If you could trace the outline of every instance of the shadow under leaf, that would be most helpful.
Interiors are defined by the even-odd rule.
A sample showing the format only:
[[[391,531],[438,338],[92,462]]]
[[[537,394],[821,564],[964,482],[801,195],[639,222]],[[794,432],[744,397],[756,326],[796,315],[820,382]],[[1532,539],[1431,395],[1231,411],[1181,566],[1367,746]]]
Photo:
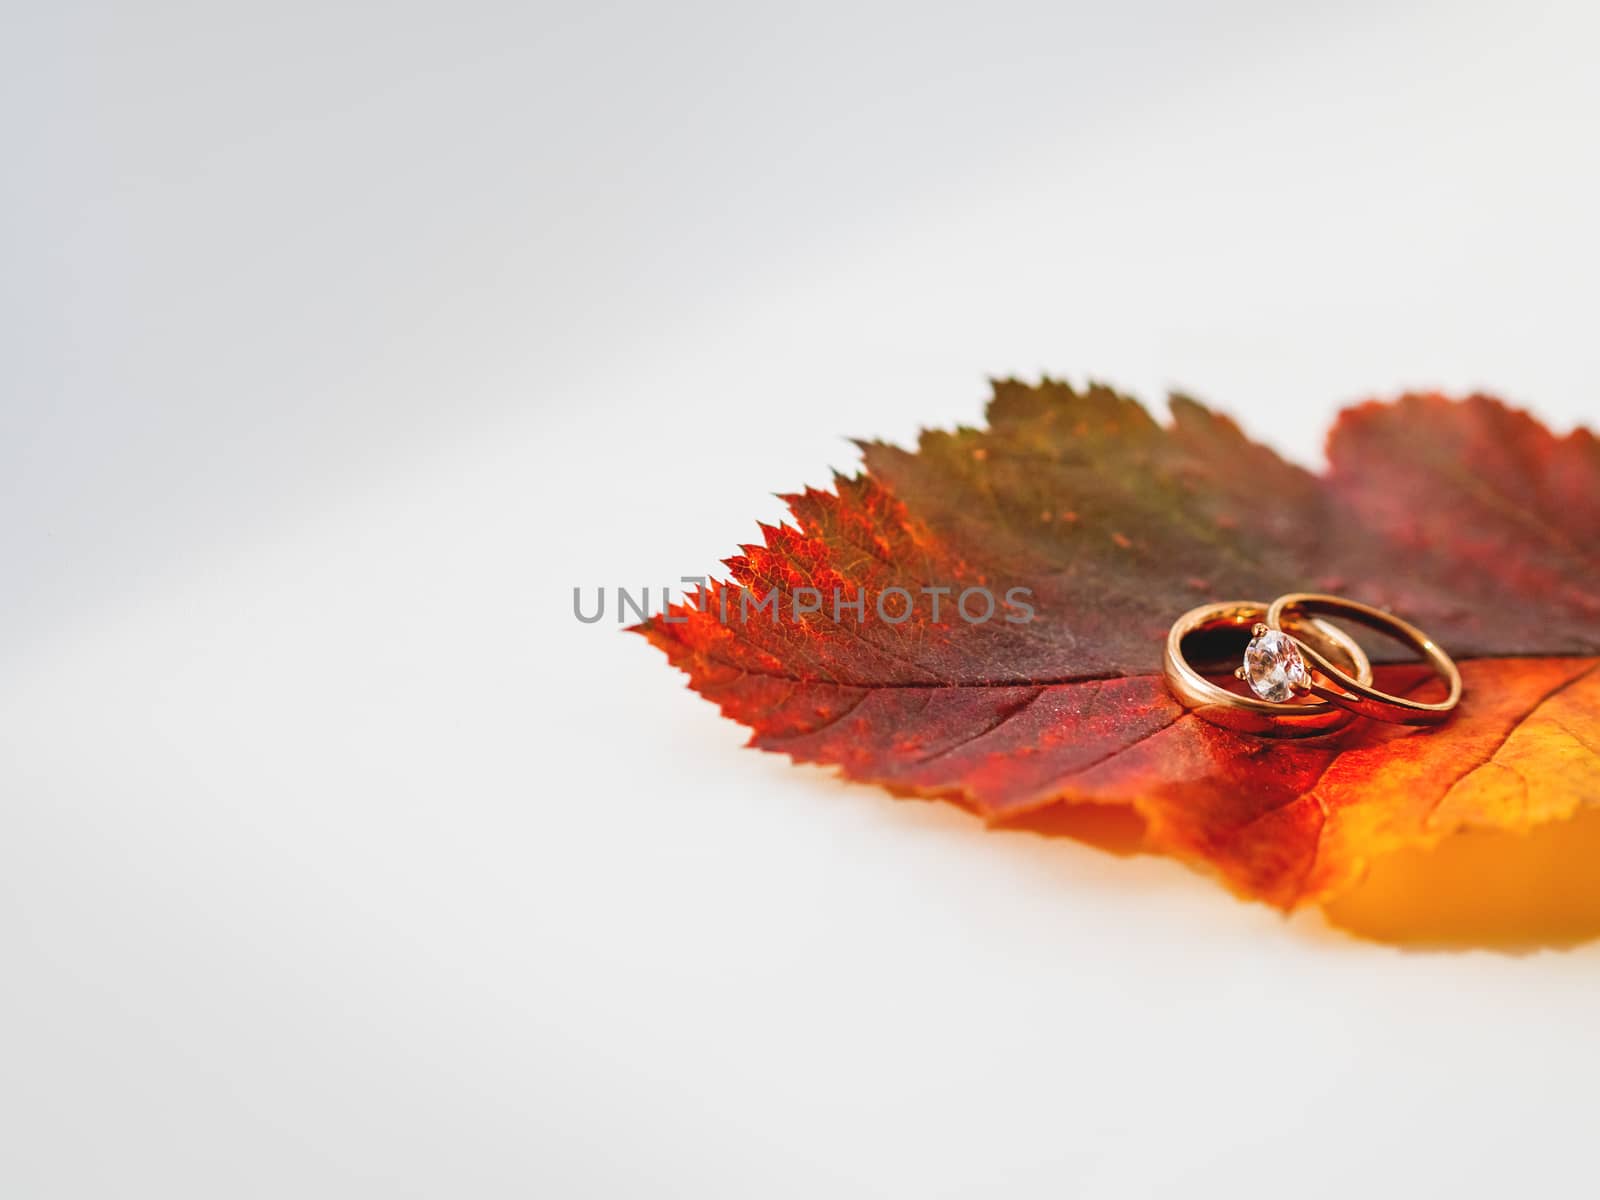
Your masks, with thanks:
[[[1524,833],[1509,831],[1468,831],[1449,837],[1434,848],[1400,851],[1373,862],[1364,881],[1323,908],[1330,925],[1361,938],[1422,950],[1489,949],[1509,953],[1578,946],[1600,935],[1600,810],[1586,810],[1569,820],[1542,825]]]
[[[1577,947],[1600,936],[1600,810],[1587,810],[1567,821],[1544,824],[1528,832],[1472,831],[1455,834],[1434,847],[1401,851],[1376,859],[1361,882],[1321,910],[1329,926],[1357,938],[1419,951],[1488,950],[1511,954]],[[1145,852],[1143,821],[1128,805],[1056,804],[993,827],[997,830],[1066,838],[1124,858]]]

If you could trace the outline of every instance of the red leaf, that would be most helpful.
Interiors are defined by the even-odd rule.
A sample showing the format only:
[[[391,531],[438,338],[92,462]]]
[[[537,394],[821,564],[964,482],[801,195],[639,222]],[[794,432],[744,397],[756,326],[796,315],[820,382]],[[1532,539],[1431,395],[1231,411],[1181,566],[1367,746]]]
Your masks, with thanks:
[[[1347,410],[1329,438],[1330,474],[1319,479],[1247,440],[1229,419],[1179,397],[1164,429],[1135,402],[1103,388],[998,383],[985,430],[925,431],[915,452],[866,442],[864,474],[787,499],[795,520],[727,561],[732,580],[638,628],[726,714],[753,729],[752,744],[903,792],[952,798],[1000,822],[1061,802],[1130,803],[1145,820],[1149,845],[1216,868],[1236,890],[1283,906],[1331,896],[1357,878],[1370,858],[1468,826],[1519,827],[1571,814],[1600,793],[1600,596],[1600,443],[1586,430],[1559,439],[1531,418],[1486,397],[1411,396]],[[1468,690],[1448,725],[1427,732],[1359,722],[1341,737],[1311,745],[1258,740],[1201,723],[1170,698],[1159,671],[1163,637],[1175,616],[1205,599],[1261,599],[1296,590],[1336,591],[1404,614],[1462,660]],[[897,587],[916,598],[914,615],[900,623],[881,618],[874,599]],[[968,588],[997,598],[994,619],[973,624],[954,607]],[[1425,685],[1421,668],[1384,668],[1390,689]],[[833,603],[865,596],[864,619]],[[775,597],[776,616],[745,606]]]

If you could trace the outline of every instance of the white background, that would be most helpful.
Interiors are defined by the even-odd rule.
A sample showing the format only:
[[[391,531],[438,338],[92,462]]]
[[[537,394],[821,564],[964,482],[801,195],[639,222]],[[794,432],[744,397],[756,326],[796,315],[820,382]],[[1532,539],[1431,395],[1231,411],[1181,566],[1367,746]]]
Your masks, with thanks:
[[[1,44],[0,791],[0,1019],[0,1191],[9,1196],[1091,1196],[1592,1193],[1598,946],[1525,955],[1401,952],[1242,904],[1179,866],[1010,833],[755,753],[640,640],[572,619],[572,587],[660,586],[710,568],[782,511],[773,496],[855,464],[846,434],[909,440],[920,425],[979,421],[987,374],[1098,376],[1158,402],[1175,385],[1228,408],[1256,435],[1310,466],[1340,404],[1410,386],[1492,387],[1562,428],[1596,418],[1600,23],[1582,4],[847,6],[7,3]]]

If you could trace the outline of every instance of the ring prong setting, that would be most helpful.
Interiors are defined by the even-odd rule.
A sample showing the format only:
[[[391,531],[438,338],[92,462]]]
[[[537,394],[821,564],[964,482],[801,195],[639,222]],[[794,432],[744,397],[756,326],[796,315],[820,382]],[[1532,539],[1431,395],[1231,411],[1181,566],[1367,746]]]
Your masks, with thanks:
[[[1263,623],[1256,623],[1252,640],[1245,650],[1241,676],[1259,699],[1281,704],[1302,693],[1302,686],[1309,683],[1309,674],[1295,642],[1290,636]]]

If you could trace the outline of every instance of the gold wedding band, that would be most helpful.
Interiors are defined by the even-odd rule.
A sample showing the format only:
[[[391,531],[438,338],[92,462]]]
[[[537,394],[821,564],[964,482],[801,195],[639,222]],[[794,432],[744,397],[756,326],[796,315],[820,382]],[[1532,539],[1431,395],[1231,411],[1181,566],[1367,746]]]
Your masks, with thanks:
[[[1283,622],[1288,621],[1296,630],[1309,616],[1343,617],[1391,636],[1417,651],[1445,682],[1449,691],[1445,701],[1424,702],[1386,693],[1371,686],[1371,677],[1355,678],[1330,661],[1318,648],[1302,642],[1299,648],[1305,660],[1328,680],[1326,684],[1309,677],[1303,690],[1355,714],[1386,722],[1410,725],[1430,725],[1444,722],[1459,702],[1463,687],[1461,673],[1449,655],[1420,629],[1386,611],[1342,597],[1311,593],[1290,593],[1273,601],[1267,613],[1265,624],[1283,637]]]
[[[1191,634],[1223,628],[1251,627],[1253,648],[1269,630],[1262,622],[1271,610],[1267,604],[1256,601],[1235,601],[1200,605],[1179,617],[1170,628],[1164,651],[1164,672],[1167,684],[1176,697],[1202,719],[1223,727],[1260,736],[1287,738],[1320,736],[1342,728],[1356,716],[1349,706],[1327,698],[1287,703],[1291,689],[1267,688],[1268,693],[1279,699],[1240,695],[1207,679],[1188,663],[1181,643]],[[1373,671],[1366,655],[1351,637],[1329,623],[1292,614],[1282,615],[1298,637],[1294,638],[1281,631],[1272,631],[1274,646],[1277,638],[1291,644],[1290,654],[1304,648],[1320,663],[1334,657],[1345,663],[1361,686],[1370,685]],[[1341,678],[1353,678],[1341,671]]]

